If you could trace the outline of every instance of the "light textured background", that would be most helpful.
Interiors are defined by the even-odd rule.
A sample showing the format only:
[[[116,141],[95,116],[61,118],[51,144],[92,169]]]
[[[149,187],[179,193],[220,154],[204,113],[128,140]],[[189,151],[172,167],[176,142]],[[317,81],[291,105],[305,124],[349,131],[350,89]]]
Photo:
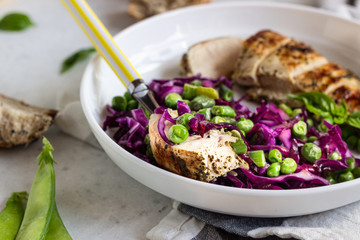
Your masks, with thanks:
[[[74,239],[145,239],[145,234],[163,218],[171,209],[171,200],[149,189],[132,179],[121,170],[108,158],[104,152],[72,138],[59,131],[56,126],[52,126],[50,130],[45,135],[51,142],[55,148],[54,155],[57,161],[55,168],[56,174],[56,199],[60,214],[64,222]],[[44,107],[55,108],[58,96],[63,92],[78,94],[81,77],[86,63],[80,64],[66,74],[59,75],[61,62],[72,53],[82,48],[90,48],[91,44],[62,5],[59,0],[0,0],[0,17],[10,12],[25,12],[35,21],[35,26],[23,32],[14,33],[0,32],[0,93],[23,100],[29,103]],[[38,165],[34,162],[43,145],[38,141],[25,147],[17,147],[13,149],[0,149],[0,209],[4,207],[6,199],[15,191],[29,190]],[[128,0],[88,0],[90,4],[113,35],[135,22],[126,12]],[[313,4],[315,0],[299,0],[291,2],[309,3]]]
[[[145,234],[169,212],[171,204],[169,199],[145,187],[128,176],[113,163],[102,150],[97,149],[64,134],[58,130],[55,125],[45,135],[51,142],[55,148],[54,155],[58,164],[55,166],[56,180],[56,199],[60,214],[64,222],[74,239],[145,239]],[[0,32],[0,93],[21,99],[35,105],[55,108],[58,94],[65,91],[77,94],[83,70],[86,64],[81,64],[65,74],[59,75],[61,62],[68,56],[81,48],[91,47],[90,43],[78,26],[62,5],[59,0],[6,0],[0,2],[0,16],[13,11],[26,13],[32,18],[36,25],[26,31],[17,33]],[[6,200],[12,192],[17,191],[29,190],[37,168],[35,160],[43,145],[38,141],[26,147],[17,147],[13,149],[0,149],[0,208],[4,208]],[[127,1],[115,0],[88,1],[113,35],[135,21],[126,14]]]

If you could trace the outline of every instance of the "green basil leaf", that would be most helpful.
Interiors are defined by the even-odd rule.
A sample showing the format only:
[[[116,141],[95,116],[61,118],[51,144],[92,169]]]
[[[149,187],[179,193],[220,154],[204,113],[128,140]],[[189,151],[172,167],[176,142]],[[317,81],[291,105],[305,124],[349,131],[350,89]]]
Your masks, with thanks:
[[[0,30],[9,31],[20,31],[25,29],[33,25],[32,21],[30,19],[27,15],[20,13],[10,13],[3,17],[0,21]]]
[[[332,116],[332,112],[335,112],[337,107],[335,102],[328,96],[322,93],[318,92],[308,92],[306,93],[296,94],[292,94],[288,95],[288,97],[303,102],[307,110],[312,113],[319,116],[326,118],[331,118]]]
[[[332,113],[334,119],[334,123],[339,124],[343,124],[347,120],[349,113],[347,107],[347,106],[344,100],[343,100],[341,105],[336,107]]]
[[[90,48],[86,49],[83,49],[78,51],[67,58],[65,60],[62,64],[61,71],[62,74],[72,68],[75,64],[87,58],[93,53],[96,51],[94,48]]]
[[[351,114],[348,118],[346,122],[349,125],[356,128],[360,128],[360,112],[355,112]]]

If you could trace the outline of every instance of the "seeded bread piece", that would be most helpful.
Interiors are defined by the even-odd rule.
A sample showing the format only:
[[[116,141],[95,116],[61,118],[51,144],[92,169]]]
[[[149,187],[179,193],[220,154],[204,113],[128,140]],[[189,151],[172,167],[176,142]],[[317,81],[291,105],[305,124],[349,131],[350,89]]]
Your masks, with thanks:
[[[57,112],[56,110],[42,108],[31,106],[23,102],[0,94],[0,147],[9,148],[18,145],[26,144],[31,142],[37,139],[48,129],[52,122]]]
[[[174,9],[192,5],[202,4],[211,2],[211,0],[131,0],[128,7],[128,11],[129,15],[139,20],[158,14]]]

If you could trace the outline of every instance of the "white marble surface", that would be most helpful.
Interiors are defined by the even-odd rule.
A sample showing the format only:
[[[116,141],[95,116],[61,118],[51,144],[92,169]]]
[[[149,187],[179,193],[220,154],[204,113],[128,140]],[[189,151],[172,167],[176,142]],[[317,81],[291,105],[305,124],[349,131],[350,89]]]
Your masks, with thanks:
[[[54,153],[57,163],[55,167],[56,179],[56,199],[60,214],[64,222],[74,239],[145,239],[145,234],[165,216],[171,210],[171,200],[145,187],[131,178],[114,164],[102,150],[94,148],[62,133],[53,125],[45,135],[51,142],[55,149]],[[36,25],[26,31],[17,33],[0,32],[0,93],[21,99],[27,102],[38,106],[55,108],[58,94],[64,91],[78,93],[81,76],[84,69],[85,63],[78,66],[66,74],[60,75],[59,72],[61,63],[68,55],[81,48],[89,47],[91,44],[62,5],[59,0],[0,0],[0,17],[11,11],[24,12],[31,16]],[[13,149],[0,149],[0,209],[4,207],[6,199],[15,191],[29,190],[37,168],[35,159],[41,150],[42,143],[38,141],[27,146],[17,147]],[[135,22],[126,13],[127,0],[88,0],[90,4],[113,34]]]
[[[54,155],[57,161],[55,168],[56,174],[56,199],[60,214],[64,222],[74,239],[145,239],[145,234],[163,218],[171,209],[171,200],[145,187],[128,176],[111,161],[102,150],[94,148],[59,131],[55,125],[45,135],[52,143],[55,148]],[[0,93],[23,100],[29,103],[43,107],[56,108],[57,97],[63,92],[78,94],[80,81],[86,63],[80,64],[66,74],[59,75],[61,62],[70,54],[82,48],[90,47],[91,44],[62,5],[59,0],[0,0],[0,17],[10,12],[15,11],[27,13],[35,21],[35,26],[23,32],[16,33],[0,32]],[[38,165],[34,162],[43,145],[38,141],[24,147],[18,147],[11,149],[0,149],[0,209],[4,207],[6,200],[12,192],[17,191],[29,190]],[[87,0],[113,35],[135,22],[125,11],[129,0]],[[302,3],[314,3],[316,0],[296,0]]]

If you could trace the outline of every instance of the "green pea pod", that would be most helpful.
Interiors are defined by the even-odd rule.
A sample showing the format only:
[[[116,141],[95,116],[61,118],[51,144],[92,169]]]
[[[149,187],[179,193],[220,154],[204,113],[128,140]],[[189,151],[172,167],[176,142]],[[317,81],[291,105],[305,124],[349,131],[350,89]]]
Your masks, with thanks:
[[[20,227],[24,214],[24,210],[23,201],[26,200],[27,193],[25,192],[16,192],[12,194],[12,195],[8,200],[6,204],[6,207],[1,211],[0,216],[0,239],[3,240],[11,240],[15,239],[16,236]]]
[[[58,212],[58,210],[55,203],[55,207],[49,224],[48,231],[45,238],[47,240],[72,240],[72,238],[68,232]]]
[[[219,98],[219,94],[217,90],[213,88],[209,87],[204,87],[200,86],[196,88],[196,96],[199,96],[204,95],[212,99],[217,99]]]
[[[55,208],[55,177],[53,165],[54,159],[52,154],[53,148],[48,140],[44,136],[43,141],[44,146],[42,151],[39,155],[37,159],[39,162],[39,167],[32,184],[23,220],[19,231],[15,240],[36,240],[45,238],[51,218]]]

